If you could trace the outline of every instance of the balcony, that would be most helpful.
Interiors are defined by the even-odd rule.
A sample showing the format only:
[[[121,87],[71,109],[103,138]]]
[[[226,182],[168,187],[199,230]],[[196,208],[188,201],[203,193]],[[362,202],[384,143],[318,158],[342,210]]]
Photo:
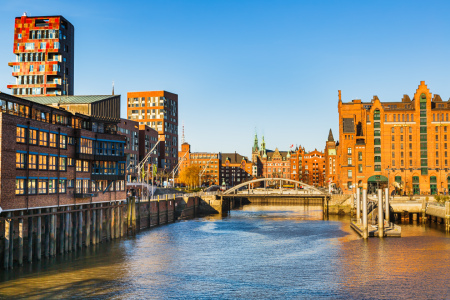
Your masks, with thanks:
[[[109,174],[91,174],[91,180],[109,180],[113,181],[120,180],[125,180],[125,175]]]
[[[82,198],[97,197],[98,195],[98,193],[89,189],[76,189],[76,191],[74,193],[74,197],[77,198]]]

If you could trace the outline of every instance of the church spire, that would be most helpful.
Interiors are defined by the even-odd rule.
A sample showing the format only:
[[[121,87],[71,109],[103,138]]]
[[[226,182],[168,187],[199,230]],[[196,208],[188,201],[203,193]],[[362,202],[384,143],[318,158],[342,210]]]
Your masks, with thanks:
[[[331,128],[330,129],[328,137],[328,142],[334,142],[334,139]]]
[[[254,145],[252,151],[255,152],[259,151],[258,139],[257,134],[255,131]]]

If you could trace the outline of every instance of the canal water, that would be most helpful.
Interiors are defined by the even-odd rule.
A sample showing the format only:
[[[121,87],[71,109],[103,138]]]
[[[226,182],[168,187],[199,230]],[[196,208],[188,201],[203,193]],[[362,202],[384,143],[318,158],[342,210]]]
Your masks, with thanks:
[[[0,273],[0,298],[53,298],[142,299],[146,298],[157,299],[179,298],[198,299],[299,299],[317,299],[326,298],[349,299],[391,299],[395,298],[450,299],[450,237],[440,225],[425,226],[415,223],[402,224],[402,238],[370,239],[364,242],[350,229],[348,217],[332,217],[324,222],[321,207],[305,206],[269,206],[247,205],[243,209],[233,211],[226,217],[215,216],[179,222],[145,231],[132,238],[123,239],[112,243],[58,257]]]

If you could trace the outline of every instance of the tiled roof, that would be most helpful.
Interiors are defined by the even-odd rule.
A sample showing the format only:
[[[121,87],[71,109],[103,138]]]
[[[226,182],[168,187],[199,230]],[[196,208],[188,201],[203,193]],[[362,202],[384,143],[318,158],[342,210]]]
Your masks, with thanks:
[[[249,161],[248,158],[237,153],[221,153],[222,158],[222,162],[225,162],[227,159],[228,158],[231,164],[240,164],[242,161],[242,159],[247,159],[245,160]]]
[[[45,105],[51,105],[55,103],[68,104],[88,104],[109,99],[118,97],[120,95],[85,95],[81,96],[50,96],[28,97],[20,97],[22,98],[34,102]]]

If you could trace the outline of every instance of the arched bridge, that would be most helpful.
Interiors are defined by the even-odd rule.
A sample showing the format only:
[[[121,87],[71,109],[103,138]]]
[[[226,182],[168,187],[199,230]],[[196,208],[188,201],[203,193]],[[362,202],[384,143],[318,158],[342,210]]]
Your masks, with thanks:
[[[256,179],[242,183],[231,188],[225,191],[223,195],[231,194],[243,187],[248,186],[250,191],[250,187],[254,185],[254,183],[264,182],[264,190],[266,190],[266,183],[275,181],[280,183],[280,190],[282,191],[282,182],[294,183],[295,189],[294,187],[294,192],[302,194],[327,195],[327,194],[312,186],[296,180],[281,178],[260,178]],[[272,191],[276,191],[273,188]]]

